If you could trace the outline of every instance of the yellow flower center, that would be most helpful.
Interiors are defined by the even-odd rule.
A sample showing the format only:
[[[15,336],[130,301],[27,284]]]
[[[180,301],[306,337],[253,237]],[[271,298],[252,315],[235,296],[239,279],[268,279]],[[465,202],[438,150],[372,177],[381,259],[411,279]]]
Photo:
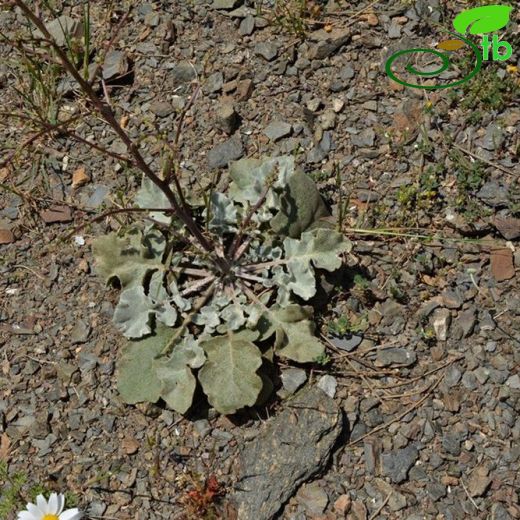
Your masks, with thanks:
[[[52,514],[45,514],[42,519],[43,520],[59,520],[59,519],[58,515]]]

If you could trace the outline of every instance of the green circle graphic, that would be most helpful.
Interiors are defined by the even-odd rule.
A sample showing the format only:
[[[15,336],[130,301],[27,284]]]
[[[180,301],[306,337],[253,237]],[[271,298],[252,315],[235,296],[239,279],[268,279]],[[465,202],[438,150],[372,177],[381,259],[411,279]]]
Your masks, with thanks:
[[[449,84],[434,86],[427,86],[410,83],[399,79],[394,73],[392,69],[392,65],[396,59],[406,54],[418,52],[427,52],[441,58],[442,64],[439,68],[432,72],[425,72],[417,70],[414,66],[410,64],[405,67],[406,71],[416,76],[429,77],[438,75],[445,71],[450,65],[449,56],[445,53],[432,49],[416,48],[399,51],[390,56],[385,65],[385,71],[392,80],[402,85],[413,88],[426,89],[430,90],[439,89],[443,89],[457,86],[471,79],[480,71],[482,64],[482,57],[479,49],[474,43],[458,34],[445,31],[463,41],[471,47],[476,59],[474,67],[464,78]]]

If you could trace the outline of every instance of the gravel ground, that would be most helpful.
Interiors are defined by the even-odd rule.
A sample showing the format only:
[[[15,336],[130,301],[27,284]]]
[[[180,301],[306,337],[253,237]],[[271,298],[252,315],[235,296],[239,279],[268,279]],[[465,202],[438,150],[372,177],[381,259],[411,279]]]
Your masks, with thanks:
[[[0,453],[12,472],[25,471],[29,485],[40,484],[51,490],[73,492],[90,519],[236,518],[235,496],[244,467],[237,465],[243,448],[261,449],[264,435],[288,409],[286,398],[305,382],[322,387],[343,415],[342,431],[313,467],[300,460],[307,483],[296,486],[277,518],[296,520],[315,519],[520,519],[520,296],[517,277],[520,266],[520,97],[518,9],[505,35],[515,51],[507,62],[487,62],[478,76],[460,88],[429,92],[403,87],[389,80],[382,67],[388,55],[417,41],[433,42],[437,20],[448,28],[455,14],[467,7],[465,2],[392,1],[376,3],[317,2],[313,17],[325,23],[310,24],[304,41],[271,18],[273,11],[266,0],[262,13],[236,0],[136,3],[105,70],[110,101],[134,138],[150,134],[156,128],[172,139],[178,113],[191,97],[197,80],[202,91],[186,117],[182,141],[184,182],[189,189],[198,189],[223,172],[228,162],[244,156],[294,154],[305,171],[316,180],[333,211],[346,200],[345,231],[355,246],[341,275],[324,283],[332,292],[316,304],[332,362],[323,366],[281,367],[278,395],[262,407],[226,417],[199,406],[185,418],[161,405],[125,406],[116,390],[116,362],[123,339],[110,322],[118,290],[105,288],[93,270],[90,242],[96,235],[121,225],[113,218],[76,232],[79,239],[60,241],[64,234],[105,208],[124,203],[141,180],[137,174],[62,137],[36,144],[31,154],[0,170],[0,183],[27,194],[24,198],[4,189],[0,191],[0,348],[0,428],[3,433]],[[96,120],[80,125],[78,133],[120,154],[125,150]],[[92,10],[95,31],[115,26],[123,13],[93,1]],[[24,128],[11,118],[0,127],[7,154],[22,140]],[[0,65],[0,91],[6,111],[17,107],[7,63]],[[222,496],[197,512],[193,496],[209,489],[210,475],[217,479]],[[14,12],[0,12],[2,32],[20,23]],[[154,164],[158,146],[143,140],[144,156]],[[355,230],[385,227],[418,228],[385,234]],[[299,428],[294,432],[304,440],[312,434]],[[312,417],[304,425],[319,429]]]

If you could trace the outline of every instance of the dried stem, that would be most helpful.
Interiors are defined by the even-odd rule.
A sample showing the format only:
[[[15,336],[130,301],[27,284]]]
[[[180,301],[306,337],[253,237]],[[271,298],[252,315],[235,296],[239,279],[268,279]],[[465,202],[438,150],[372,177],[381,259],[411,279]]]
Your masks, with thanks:
[[[213,253],[215,247],[204,235],[194,220],[188,207],[180,205],[167,180],[163,180],[154,173],[143,157],[138,148],[117,120],[111,108],[98,97],[89,81],[83,78],[77,69],[70,61],[67,55],[63,50],[54,40],[41,19],[21,0],[13,0],[13,4],[21,10],[28,20],[34,24],[44,37],[45,41],[53,48],[65,70],[73,77],[92,104],[94,109],[115,132],[125,145],[128,151],[134,159],[135,164],[165,195],[179,219],[184,223],[190,232],[207,252]],[[222,272],[229,272],[230,266],[225,258],[215,257],[215,263]]]

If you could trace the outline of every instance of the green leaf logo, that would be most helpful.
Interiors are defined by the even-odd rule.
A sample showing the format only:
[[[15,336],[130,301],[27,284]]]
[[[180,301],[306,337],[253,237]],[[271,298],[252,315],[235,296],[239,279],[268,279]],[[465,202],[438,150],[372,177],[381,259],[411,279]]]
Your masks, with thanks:
[[[506,26],[509,21],[509,16],[513,7],[501,5],[489,5],[466,10],[457,15],[453,21],[453,25],[456,31],[462,34],[469,32],[469,34],[479,34],[491,32],[498,30]]]

